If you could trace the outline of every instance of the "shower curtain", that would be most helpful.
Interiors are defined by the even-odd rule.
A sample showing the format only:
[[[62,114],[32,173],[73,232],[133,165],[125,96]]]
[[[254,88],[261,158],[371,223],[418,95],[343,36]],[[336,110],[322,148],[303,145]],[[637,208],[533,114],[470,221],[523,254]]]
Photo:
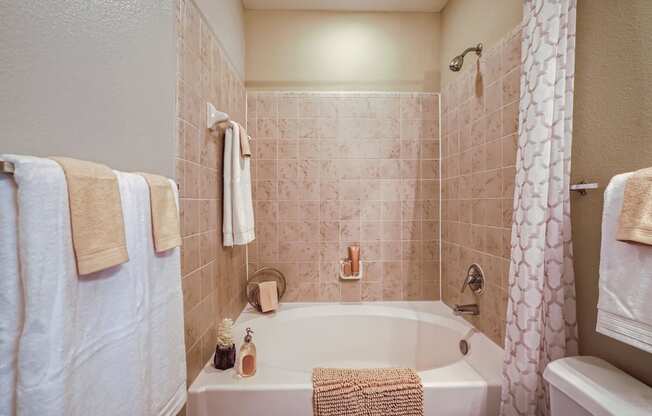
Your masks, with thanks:
[[[571,234],[569,188],[571,153],[576,10],[576,0],[525,0],[522,43],[522,64],[518,146],[511,245],[511,254],[501,408],[501,415],[549,415],[548,389],[541,376],[547,363],[562,357],[577,354],[577,334]]]

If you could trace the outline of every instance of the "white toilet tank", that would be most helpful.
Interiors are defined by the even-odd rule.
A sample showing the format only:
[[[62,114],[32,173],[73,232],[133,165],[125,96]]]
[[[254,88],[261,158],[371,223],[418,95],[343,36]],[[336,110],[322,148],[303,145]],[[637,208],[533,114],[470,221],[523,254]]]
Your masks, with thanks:
[[[576,402],[561,391],[551,385],[550,388],[550,396],[551,416],[592,416],[592,414],[581,406]]]
[[[635,379],[607,362],[598,358],[597,357],[571,357],[558,360],[549,364],[544,371],[544,378],[550,385],[551,416],[652,416],[652,388]]]

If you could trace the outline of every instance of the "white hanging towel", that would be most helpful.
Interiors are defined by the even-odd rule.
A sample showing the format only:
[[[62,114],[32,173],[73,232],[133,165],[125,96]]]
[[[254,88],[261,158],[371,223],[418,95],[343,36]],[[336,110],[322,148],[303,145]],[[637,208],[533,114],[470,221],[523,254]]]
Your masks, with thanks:
[[[178,248],[158,257],[153,248],[148,185],[139,175],[116,172],[119,182],[126,236],[130,260],[126,263],[92,274],[78,277],[73,250],[67,188],[63,171],[57,163],[47,159],[7,156],[15,165],[14,178],[18,186],[18,224],[20,271],[23,284],[25,321],[19,344],[16,395],[17,413],[26,416],[73,415],[175,415],[185,401],[185,362]],[[169,329],[160,323],[165,319]]]
[[[223,246],[230,246],[247,244],[255,239],[252,194],[252,188],[249,157],[242,157],[240,143],[240,129],[237,123],[231,121],[225,132],[223,180]]]
[[[16,415],[16,389],[18,342],[23,323],[23,295],[18,266],[17,218],[17,191],[12,176],[0,174],[0,331],[0,373],[0,415]]]
[[[141,220],[144,229],[149,229],[146,249],[148,268],[147,276],[149,299],[149,347],[148,361],[151,374],[148,384],[150,397],[150,415],[165,416],[176,416],[187,400],[184,318],[181,278],[180,251],[179,247],[156,253],[151,226],[151,215],[148,207]],[[138,181],[139,195],[150,195],[148,186],[145,180],[135,180],[136,175],[120,173],[119,178],[128,175],[132,181]],[[176,182],[169,180],[170,186],[173,190],[178,211],[178,193]]]
[[[652,352],[652,280],[652,246],[616,241],[626,182],[634,173],[627,173],[613,177],[605,191],[604,200],[600,270],[598,311],[596,331],[648,352]]]

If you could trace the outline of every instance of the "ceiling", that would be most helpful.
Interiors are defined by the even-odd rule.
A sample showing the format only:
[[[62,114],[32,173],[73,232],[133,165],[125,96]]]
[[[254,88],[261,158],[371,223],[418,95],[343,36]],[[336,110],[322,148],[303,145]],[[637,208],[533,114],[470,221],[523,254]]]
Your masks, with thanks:
[[[246,9],[257,10],[315,10],[338,11],[377,11],[400,12],[440,12],[449,0],[242,0],[243,4]]]

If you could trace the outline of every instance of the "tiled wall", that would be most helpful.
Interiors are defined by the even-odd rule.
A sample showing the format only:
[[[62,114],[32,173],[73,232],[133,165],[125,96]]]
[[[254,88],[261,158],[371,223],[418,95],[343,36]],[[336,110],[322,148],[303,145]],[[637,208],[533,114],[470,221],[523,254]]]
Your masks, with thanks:
[[[250,270],[265,266],[279,267],[289,279],[285,301],[354,301],[438,299],[440,294],[439,187],[439,95],[426,93],[322,93],[250,92],[246,100],[244,86],[196,6],[190,0],[178,0],[178,122],[177,179],[180,185],[183,242],[182,261],[188,378],[190,383],[214,351],[216,323],[223,317],[236,317],[245,304],[245,249],[224,249],[221,245],[221,192],[223,137],[211,137],[205,128],[205,102],[209,101],[247,127],[254,140],[253,176],[257,240],[249,246]],[[442,293],[446,303],[480,302],[481,316],[470,320],[499,344],[503,339],[515,155],[519,86],[520,36],[516,30],[495,47],[485,51],[478,68],[468,60],[465,72],[443,89],[442,194]],[[341,282],[337,276],[338,259],[346,256],[346,247],[353,243],[360,243],[365,271],[362,282]],[[467,266],[476,261],[484,268],[489,283],[485,295],[458,295]]]
[[[503,345],[507,301],[506,292],[510,252],[511,222],[512,218],[520,83],[520,26],[493,47],[483,52],[479,65],[467,57],[464,72],[442,89],[442,151],[443,155],[442,178],[442,286],[443,300],[450,305],[457,303],[479,303],[481,316],[468,319],[499,345]],[[484,294],[475,297],[469,290],[462,296],[460,290],[467,270],[471,263],[478,263],[484,270],[488,285]]]
[[[224,317],[236,318],[244,306],[245,264],[245,248],[223,249],[221,242],[222,200],[221,202],[223,137],[209,135],[205,126],[206,102],[212,102],[218,109],[228,112],[235,121],[245,124],[245,92],[243,82],[239,79],[210,29],[193,3],[187,0],[178,0],[177,19],[178,70],[177,103],[178,140],[176,166],[181,200],[181,221],[183,238],[182,259],[186,351],[189,385],[214,351],[216,339],[215,331],[217,322]]]
[[[248,130],[254,138],[254,191],[257,239],[249,248],[250,272],[261,266],[274,266],[283,271],[288,280],[288,290],[283,301],[367,301],[439,298],[439,95],[426,93],[318,93],[248,92]],[[338,278],[338,260],[346,256],[348,245],[360,243],[365,274],[361,282],[341,282]]]

